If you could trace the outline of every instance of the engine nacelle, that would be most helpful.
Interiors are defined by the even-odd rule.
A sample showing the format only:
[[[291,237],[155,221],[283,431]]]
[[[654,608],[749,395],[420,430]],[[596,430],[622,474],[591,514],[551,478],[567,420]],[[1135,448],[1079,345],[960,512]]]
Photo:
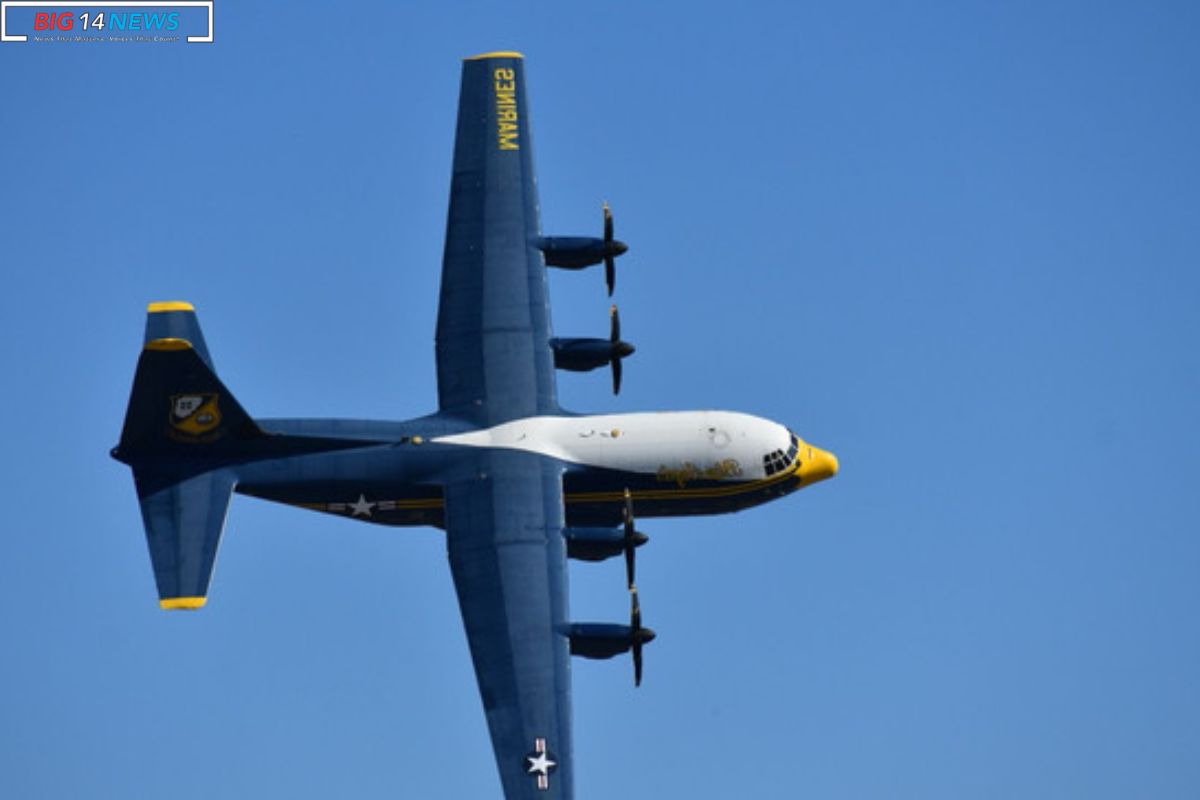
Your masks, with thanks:
[[[606,366],[635,352],[635,347],[627,342],[596,338],[570,338],[565,337],[550,339],[550,345],[554,352],[554,360],[556,368],[570,371],[583,372],[594,370]]]
[[[553,351],[556,368],[574,371],[591,371],[607,364],[611,365],[613,378],[613,393],[618,394],[620,389],[623,359],[636,351],[633,345],[621,340],[619,315],[616,304],[610,307],[610,336],[607,340],[595,338],[553,338],[548,342]]]
[[[634,648],[653,640],[656,636],[655,632],[648,628],[617,624],[597,623],[575,623],[570,626],[570,654],[591,659],[607,659],[627,652]]]
[[[622,555],[625,547],[624,529],[620,527],[616,528],[590,527],[564,528],[563,534],[566,540],[568,557],[579,560],[597,562]],[[633,535],[634,546],[639,547],[646,543],[650,537],[636,530]]]
[[[604,262],[605,258],[621,256],[629,248],[621,241],[592,237],[540,237],[535,244],[543,253],[546,265],[566,269],[581,269]]]

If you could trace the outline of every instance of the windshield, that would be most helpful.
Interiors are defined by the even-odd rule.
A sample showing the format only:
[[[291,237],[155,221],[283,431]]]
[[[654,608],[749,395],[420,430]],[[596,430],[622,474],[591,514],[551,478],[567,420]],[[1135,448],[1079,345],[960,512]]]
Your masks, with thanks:
[[[763,465],[765,474],[769,477],[788,468],[794,461],[798,451],[799,443],[797,436],[789,431],[790,439],[790,445],[786,453],[781,448],[763,456]]]

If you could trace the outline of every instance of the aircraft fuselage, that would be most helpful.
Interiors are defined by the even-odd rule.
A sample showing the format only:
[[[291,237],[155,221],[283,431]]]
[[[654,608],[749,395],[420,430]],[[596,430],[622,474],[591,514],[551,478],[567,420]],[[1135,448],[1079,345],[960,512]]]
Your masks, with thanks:
[[[435,416],[399,423],[304,420],[259,420],[265,431],[325,438],[361,438],[371,457],[364,459],[364,449],[292,457],[284,460],[305,459],[312,483],[296,482],[293,464],[282,470],[276,460],[245,465],[237,489],[240,493],[381,524],[442,526],[441,475],[455,459],[454,452],[487,449],[525,451],[550,458],[562,464],[566,518],[570,526],[615,525],[620,521],[625,489],[629,489],[639,517],[721,514],[759,505],[831,476],[837,471],[836,457],[801,440],[781,424],[747,414],[721,411],[696,411],[590,415],[537,416],[479,429]],[[274,474],[289,478],[273,481]]]

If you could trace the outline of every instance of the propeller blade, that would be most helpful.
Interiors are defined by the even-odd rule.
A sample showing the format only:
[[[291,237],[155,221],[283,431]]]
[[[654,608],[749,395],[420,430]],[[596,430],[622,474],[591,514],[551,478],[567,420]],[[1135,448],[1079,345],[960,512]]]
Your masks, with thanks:
[[[642,679],[643,663],[642,653],[643,643],[640,606],[636,586],[630,586],[631,605],[632,652],[634,668],[635,687],[639,687]]]
[[[624,493],[624,552],[627,576],[627,585],[632,590],[635,584],[635,552],[636,546],[633,509],[631,494],[627,487]]]
[[[614,238],[614,227],[613,216],[606,201],[603,205],[605,268],[605,276],[608,296],[612,297],[615,287],[615,267],[612,243]]]
[[[632,346],[628,345],[620,340],[621,327],[618,308],[614,303],[610,308],[610,342],[612,346],[611,357],[611,363],[613,379],[613,395],[619,394],[622,377],[622,369],[621,360],[632,351]]]

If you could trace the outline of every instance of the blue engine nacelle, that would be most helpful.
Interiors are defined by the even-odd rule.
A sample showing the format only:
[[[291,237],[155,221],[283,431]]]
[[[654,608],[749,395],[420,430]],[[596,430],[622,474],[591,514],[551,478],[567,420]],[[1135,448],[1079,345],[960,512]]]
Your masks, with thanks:
[[[597,562],[621,555],[624,551],[625,543],[625,536],[623,528],[583,527],[569,527],[564,529],[564,536],[566,540],[568,557],[579,560]],[[642,533],[635,531],[633,535],[634,546],[639,547],[646,543],[649,537]]]
[[[592,237],[542,237],[537,240],[537,245],[544,255],[546,266],[577,270],[601,263],[606,259],[622,255],[629,248],[621,241]]]

